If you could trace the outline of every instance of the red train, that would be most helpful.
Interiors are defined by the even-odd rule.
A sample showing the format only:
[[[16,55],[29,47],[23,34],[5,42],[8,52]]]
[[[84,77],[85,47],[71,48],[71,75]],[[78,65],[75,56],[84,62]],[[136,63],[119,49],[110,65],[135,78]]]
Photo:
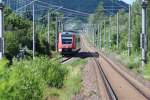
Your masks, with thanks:
[[[76,51],[80,50],[80,35],[79,34],[75,32],[67,31],[68,32],[63,32],[59,33],[58,42],[58,51],[62,54],[70,54],[74,52],[78,52]]]

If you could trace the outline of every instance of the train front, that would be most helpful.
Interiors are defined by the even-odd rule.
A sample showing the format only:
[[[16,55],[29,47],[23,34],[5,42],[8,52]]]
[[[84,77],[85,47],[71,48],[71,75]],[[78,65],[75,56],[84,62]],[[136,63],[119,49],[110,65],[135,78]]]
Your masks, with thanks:
[[[58,47],[58,51],[63,54],[71,54],[73,49],[77,48],[76,47],[75,40],[75,33],[71,32],[61,32],[60,34],[59,32],[59,36]]]

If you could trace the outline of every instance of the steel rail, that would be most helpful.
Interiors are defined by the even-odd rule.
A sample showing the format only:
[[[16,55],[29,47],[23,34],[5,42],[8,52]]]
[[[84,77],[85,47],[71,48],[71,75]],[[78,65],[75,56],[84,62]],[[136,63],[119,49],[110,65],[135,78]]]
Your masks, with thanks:
[[[91,54],[89,50],[87,48],[86,46],[86,48],[88,51],[88,54],[92,56],[93,56],[93,58],[96,64],[102,78],[103,82],[105,86],[105,88],[109,97],[110,100],[118,100],[118,98],[110,83],[101,65],[98,60],[97,60],[93,54]],[[98,80],[99,80],[99,79],[98,78]]]
[[[102,68],[101,64],[100,64],[98,60],[97,62],[97,60],[94,55],[93,55],[90,53],[88,54],[94,57],[93,58],[94,60],[97,65],[98,68],[102,78],[103,82],[105,86],[105,88],[107,92],[110,99],[111,100],[118,100],[118,98],[110,83],[103,69]]]
[[[111,62],[110,61],[110,60],[103,55],[99,53],[100,54],[102,58],[104,58],[105,61],[118,73],[132,86],[140,93],[146,98],[149,100],[150,100],[150,94],[148,94],[142,91],[138,86],[133,83],[135,82],[133,82],[129,79],[128,78],[127,76],[126,76],[122,73],[115,67],[114,68],[115,65]]]

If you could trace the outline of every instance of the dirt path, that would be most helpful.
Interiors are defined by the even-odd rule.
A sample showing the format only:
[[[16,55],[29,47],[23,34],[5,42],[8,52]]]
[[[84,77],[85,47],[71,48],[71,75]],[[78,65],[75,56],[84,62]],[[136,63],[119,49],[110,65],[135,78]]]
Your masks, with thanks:
[[[97,78],[94,67],[95,65],[91,59],[89,58],[88,57],[88,62],[85,66],[83,70],[83,78],[82,76],[83,82],[83,87],[80,93],[81,94],[75,95],[77,96],[73,99],[76,100],[101,100],[100,94],[98,89],[100,88],[97,86],[97,83],[96,76]]]

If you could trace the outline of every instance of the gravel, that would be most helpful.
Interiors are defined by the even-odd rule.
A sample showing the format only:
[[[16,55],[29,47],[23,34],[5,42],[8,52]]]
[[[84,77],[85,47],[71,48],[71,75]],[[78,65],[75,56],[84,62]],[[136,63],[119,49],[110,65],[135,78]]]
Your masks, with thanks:
[[[96,79],[96,75],[95,70],[93,64],[93,60],[92,62],[91,58],[88,58],[88,62],[85,66],[83,70],[83,75],[82,80],[83,78],[83,89],[82,87],[81,92],[74,97],[73,100],[101,100],[100,97],[98,88]]]

